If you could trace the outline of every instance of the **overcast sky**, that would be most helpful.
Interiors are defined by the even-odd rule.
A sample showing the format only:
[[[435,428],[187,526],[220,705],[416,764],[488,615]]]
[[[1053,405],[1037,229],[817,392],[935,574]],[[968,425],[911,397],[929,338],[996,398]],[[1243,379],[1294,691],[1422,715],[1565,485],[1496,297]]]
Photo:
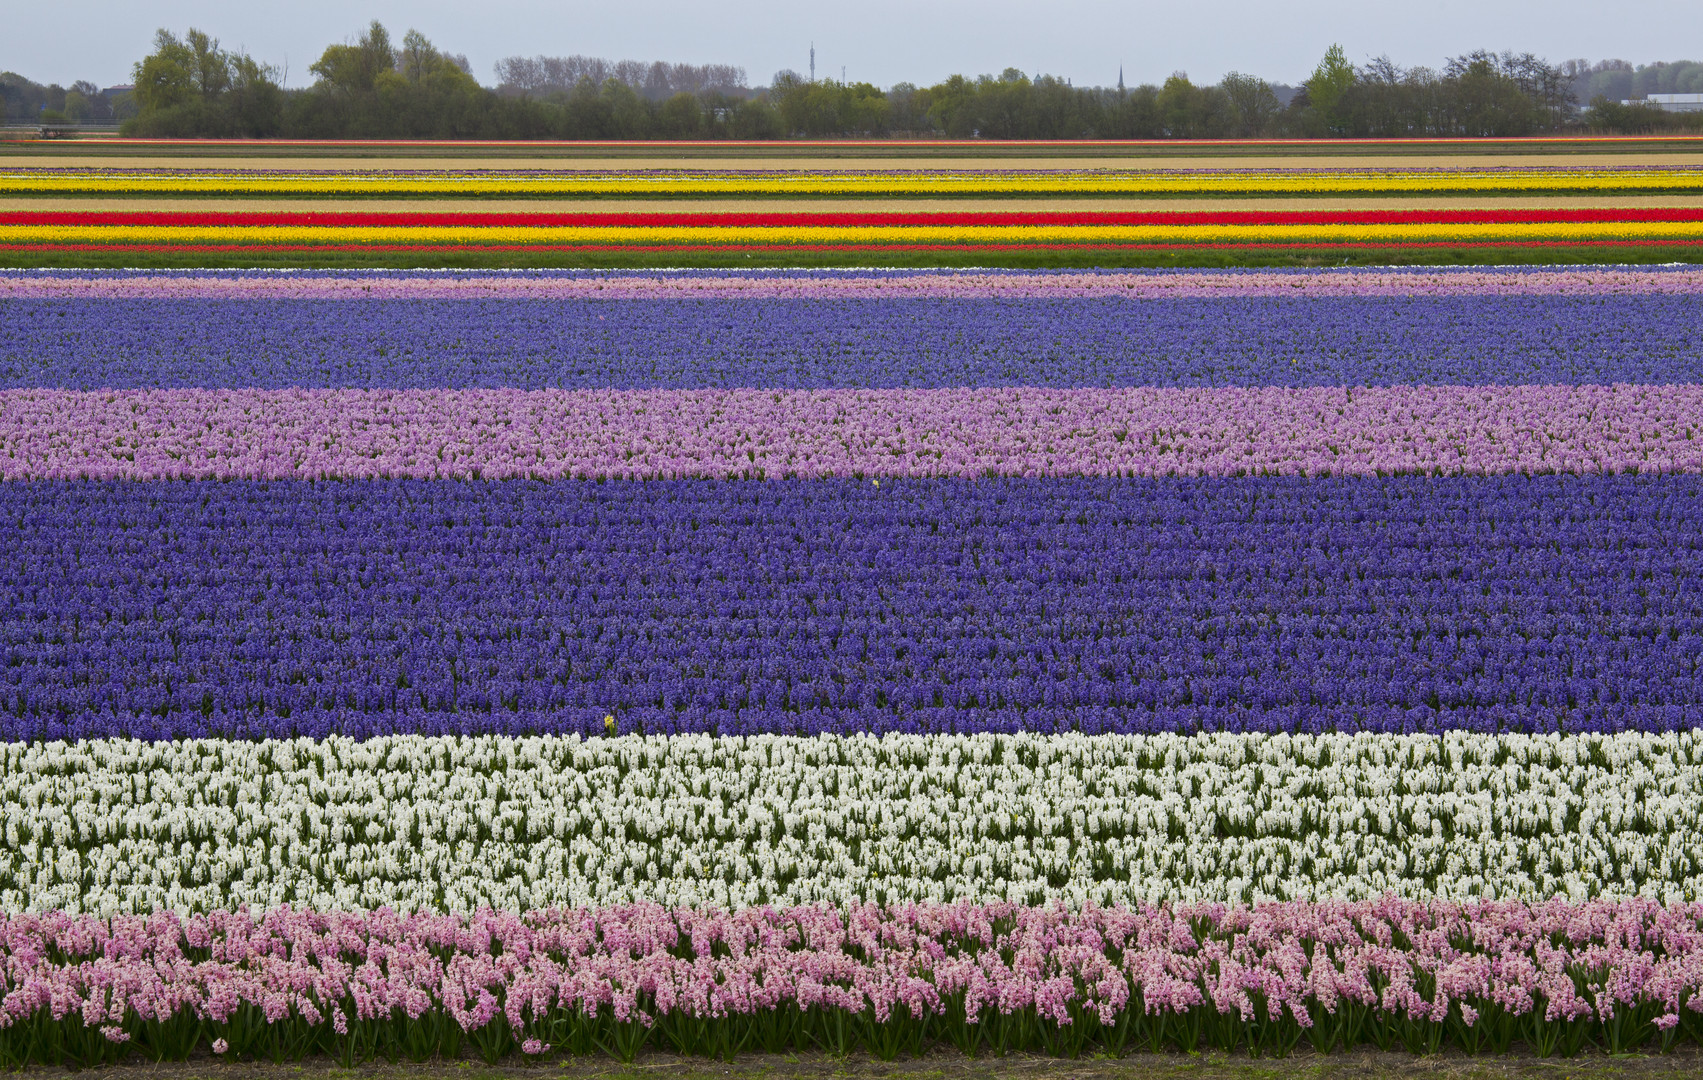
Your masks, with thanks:
[[[155,29],[197,27],[286,70],[291,87],[311,81],[306,69],[328,43],[354,38],[375,17],[397,36],[416,27],[442,49],[468,55],[477,78],[491,84],[494,61],[513,54],[569,55],[741,65],[756,86],[784,67],[806,72],[814,40],[818,76],[870,81],[884,87],[903,80],[926,84],[953,73],[997,73],[1009,66],[1071,78],[1078,84],[1113,85],[1121,63],[1128,83],[1157,82],[1177,69],[1206,84],[1234,69],[1293,84],[1307,75],[1330,42],[1340,42],[1356,64],[1386,53],[1402,65],[1439,65],[1445,57],[1478,48],[1528,50],[1551,59],[1620,57],[1635,62],[1703,58],[1703,5],[1693,0],[1654,0],[1615,14],[1600,0],[1426,0],[1420,3],[1367,0],[1058,0],[1040,4],[1007,0],[765,0],[602,0],[596,3],[541,0],[241,0],[81,0],[73,4],[13,4],[0,35],[0,66],[45,83],[87,79],[102,85],[129,81],[130,65],[147,51]]]

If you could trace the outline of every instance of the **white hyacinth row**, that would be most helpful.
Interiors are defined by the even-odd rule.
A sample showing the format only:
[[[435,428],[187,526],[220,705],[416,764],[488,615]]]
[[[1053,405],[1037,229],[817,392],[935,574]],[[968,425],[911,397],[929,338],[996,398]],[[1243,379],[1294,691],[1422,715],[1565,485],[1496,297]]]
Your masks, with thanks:
[[[9,744],[0,750],[0,905],[7,911],[131,912],[290,904],[326,908],[513,909],[653,900],[672,905],[928,900],[1113,902],[1403,896],[1544,898],[1641,895],[1671,902],[1703,897],[1703,732],[1593,736],[1379,735],[720,737],[403,737],[255,742]]]

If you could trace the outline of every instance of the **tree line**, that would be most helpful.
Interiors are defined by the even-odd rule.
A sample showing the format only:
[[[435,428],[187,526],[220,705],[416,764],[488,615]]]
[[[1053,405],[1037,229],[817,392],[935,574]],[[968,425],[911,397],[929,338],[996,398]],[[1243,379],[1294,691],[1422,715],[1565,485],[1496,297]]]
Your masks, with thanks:
[[[122,120],[136,113],[128,93],[102,89],[92,82],[81,80],[75,82],[68,88],[59,84],[39,84],[13,71],[0,71],[0,114],[8,121],[39,121],[51,123],[109,123]]]
[[[1334,45],[1300,87],[1289,87],[1239,72],[1200,86],[1179,71],[1157,85],[1076,88],[1069,80],[1008,69],[997,76],[954,76],[930,86],[807,79],[793,70],[778,72],[767,87],[749,88],[744,70],[733,66],[609,61],[593,57],[510,57],[496,64],[497,87],[481,86],[464,57],[443,51],[412,29],[399,42],[376,20],[357,41],[329,46],[310,67],[312,85],[286,91],[276,70],[194,28],[182,37],[160,29],[152,52],[134,66],[134,89],[117,101],[87,85],[47,90],[9,73],[0,76],[8,116],[45,114],[48,101],[68,120],[104,109],[129,135],[195,137],[591,139],[778,139],[792,137],[1104,138],[1108,139],[1522,136],[1575,130],[1632,131],[1703,129],[1703,115],[1667,113],[1648,105],[1622,106],[1614,95],[1703,89],[1703,64],[1688,62],[1633,67],[1622,61],[1552,63],[1531,54],[1474,52],[1449,59],[1441,69],[1400,67],[1385,57],[1357,67]]]

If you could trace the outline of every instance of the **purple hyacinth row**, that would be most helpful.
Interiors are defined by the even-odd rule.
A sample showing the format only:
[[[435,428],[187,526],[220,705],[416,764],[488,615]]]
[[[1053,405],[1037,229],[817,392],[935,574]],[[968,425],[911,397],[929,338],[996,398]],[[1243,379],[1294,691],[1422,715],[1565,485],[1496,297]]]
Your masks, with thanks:
[[[189,916],[20,916],[0,921],[0,950],[8,974],[0,1046],[7,1061],[94,1064],[139,1049],[156,1059],[182,1059],[203,1046],[232,1057],[296,1058],[320,1048],[351,1062],[382,1054],[455,1057],[470,1047],[492,1062],[507,1053],[608,1052],[630,1060],[645,1043],[692,1054],[746,1046],[774,1053],[822,1042],[841,1053],[861,1043],[883,1058],[922,1053],[938,1041],[968,1051],[1076,1053],[1215,1046],[1285,1053],[1304,1038],[1323,1051],[1369,1043],[1501,1052],[1518,1036],[1542,1054],[1574,1053],[1590,1040],[1615,1053],[1703,1038],[1703,905],[1661,907],[1652,901],[1429,903],[1389,900],[1068,910],[1005,904],[762,908],[733,912],[626,907],[463,915],[276,911]]]
[[[20,273],[0,274],[0,299],[357,299],[871,299],[875,298],[976,299],[1167,298],[1313,296],[1438,296],[1672,294],[1703,294],[1703,270],[1629,267],[1282,271],[1034,272],[815,272],[632,274],[553,272],[513,273],[398,272],[318,274],[210,271],[168,274],[146,273],[51,275]]]
[[[1478,387],[747,390],[16,390],[0,392],[0,479],[405,478],[945,477],[1018,476],[1460,475],[1703,471],[1703,385]]]
[[[50,482],[0,485],[7,544],[0,581],[0,740],[369,737],[394,734],[856,735],[894,733],[1660,732],[1703,729],[1703,475],[1656,476],[912,480],[575,482]],[[1703,854],[1659,872],[1703,879]]]

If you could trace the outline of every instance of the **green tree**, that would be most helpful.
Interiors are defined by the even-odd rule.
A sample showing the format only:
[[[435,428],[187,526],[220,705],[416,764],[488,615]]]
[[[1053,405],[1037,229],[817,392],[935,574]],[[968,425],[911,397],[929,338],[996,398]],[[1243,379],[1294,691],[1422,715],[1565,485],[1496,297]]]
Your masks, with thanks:
[[[1105,133],[1108,137],[1150,139],[1162,137],[1164,133],[1164,123],[1159,107],[1159,89],[1151,84],[1144,84],[1117,97],[1107,111]]]
[[[1503,137],[1527,135],[1537,129],[1543,121],[1542,105],[1524,89],[1507,64],[1493,54],[1480,51],[1450,60],[1445,72],[1452,85],[1452,108],[1455,130],[1449,133],[1483,137]]]
[[[154,51],[133,66],[134,98],[141,112],[156,112],[184,104],[196,95],[195,75],[196,59],[194,52],[174,34],[163,28],[156,32]]]
[[[195,91],[205,100],[212,101],[230,89],[232,81],[231,65],[233,56],[220,49],[218,41],[201,31],[192,28],[186,33],[185,44],[190,52],[192,81]]]
[[[320,58],[308,68],[329,88],[351,96],[373,92],[381,74],[395,72],[397,56],[387,30],[375,19],[357,43],[327,46]]]
[[[1193,138],[1202,136],[1199,130],[1205,111],[1205,102],[1200,88],[1195,87],[1184,72],[1175,72],[1167,79],[1159,91],[1158,106],[1166,134],[1174,138]]]
[[[397,51],[396,70],[408,83],[440,91],[461,92],[478,89],[478,84],[454,59],[439,50],[417,30],[410,29],[404,37],[401,48]]]
[[[137,111],[124,128],[125,133],[164,136],[263,136],[278,133],[283,109],[283,94],[273,80],[273,70],[243,53],[231,53],[221,48],[218,40],[192,27],[182,39],[163,28],[156,33],[154,51],[133,67],[135,86],[131,99]]]
[[[672,96],[663,103],[657,113],[662,136],[671,139],[684,139],[700,137],[703,133],[704,110],[697,97],[690,93],[682,92]]]
[[[1319,113],[1325,124],[1333,133],[1340,132],[1342,125],[1338,107],[1342,98],[1354,84],[1355,74],[1353,66],[1347,62],[1343,49],[1339,44],[1332,44],[1311,76],[1304,83],[1312,107]]]
[[[1256,137],[1266,135],[1281,107],[1272,87],[1265,80],[1231,71],[1219,84],[1234,112],[1235,134],[1244,137]]]
[[[930,89],[931,100],[928,114],[933,126],[953,138],[964,138],[972,135],[976,127],[976,118],[974,104],[975,86],[967,77],[955,74]]]
[[[228,66],[229,84],[223,103],[227,119],[237,134],[258,137],[264,137],[279,134],[286,96],[275,81],[275,71],[268,65],[263,65],[246,55],[238,55],[230,58]]]
[[[840,86],[840,100],[839,104],[840,130],[847,133],[874,136],[884,135],[888,132],[891,107],[886,95],[877,87],[869,83],[864,82]]]
[[[1665,130],[1703,129],[1703,118],[1695,114],[1668,113],[1658,107],[1641,103],[1625,105],[1599,94],[1591,100],[1585,115],[1587,124],[1592,130],[1621,134],[1644,134]]]
[[[908,82],[900,82],[890,88],[887,93],[889,105],[889,121],[893,129],[908,132],[928,132],[933,130],[933,124],[928,115],[932,99],[931,91]]]

